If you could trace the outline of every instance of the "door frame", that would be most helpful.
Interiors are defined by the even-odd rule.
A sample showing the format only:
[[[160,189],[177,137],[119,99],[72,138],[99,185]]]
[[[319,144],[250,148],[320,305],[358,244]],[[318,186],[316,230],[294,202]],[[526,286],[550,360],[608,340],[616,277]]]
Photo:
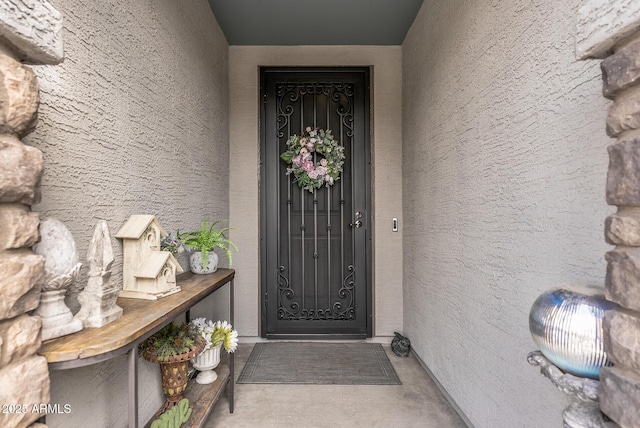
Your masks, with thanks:
[[[268,248],[264,235],[267,226],[265,212],[266,202],[266,192],[264,188],[266,181],[266,166],[263,158],[266,148],[266,129],[265,125],[266,107],[265,74],[271,72],[325,73],[350,71],[363,73],[364,79],[364,127],[366,131],[364,160],[365,166],[365,203],[367,207],[367,220],[365,258],[366,269],[365,274],[366,338],[371,338],[373,334],[373,269],[372,260],[374,220],[372,198],[372,147],[371,71],[371,67],[336,66],[316,67],[276,66],[277,67],[259,66],[260,83],[259,88],[259,118],[260,128],[259,133],[260,146],[259,160],[260,168],[259,201],[260,205],[259,224],[260,254],[259,259],[260,291],[259,308],[261,324],[260,328],[261,337],[271,339],[362,339],[362,335],[305,334],[267,335],[267,265],[266,261]]]

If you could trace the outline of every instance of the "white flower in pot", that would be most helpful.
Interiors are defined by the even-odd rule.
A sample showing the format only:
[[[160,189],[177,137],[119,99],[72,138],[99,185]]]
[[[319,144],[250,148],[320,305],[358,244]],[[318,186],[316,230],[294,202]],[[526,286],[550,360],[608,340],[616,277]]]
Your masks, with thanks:
[[[202,317],[194,319],[190,322],[190,326],[193,331],[199,334],[204,338],[206,345],[203,353],[192,359],[192,365],[201,372],[196,378],[196,382],[200,384],[209,384],[213,382],[217,379],[217,375],[214,370],[218,365],[220,361],[220,350],[223,345],[227,352],[232,353],[237,349],[238,343],[238,332],[226,321],[221,321],[213,322]]]

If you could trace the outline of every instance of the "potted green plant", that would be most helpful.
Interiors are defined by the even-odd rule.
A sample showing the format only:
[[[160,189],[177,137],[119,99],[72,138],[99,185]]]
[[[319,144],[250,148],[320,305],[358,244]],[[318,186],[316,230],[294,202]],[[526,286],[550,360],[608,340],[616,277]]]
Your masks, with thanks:
[[[159,363],[162,379],[162,387],[167,399],[159,414],[173,407],[183,398],[182,394],[186,388],[188,380],[187,370],[189,360],[202,352],[206,344],[202,336],[187,325],[178,326],[172,323],[166,326],[144,341],[139,346],[139,352],[147,361]]]
[[[217,269],[218,259],[217,255],[213,250],[220,247],[226,254],[231,268],[232,262],[232,257],[231,248],[238,250],[235,244],[224,235],[230,228],[216,228],[221,221],[217,221],[209,224],[208,220],[204,220],[201,224],[199,231],[189,232],[185,232],[178,237],[192,252],[190,256],[190,267],[192,272],[198,274],[214,273]]]

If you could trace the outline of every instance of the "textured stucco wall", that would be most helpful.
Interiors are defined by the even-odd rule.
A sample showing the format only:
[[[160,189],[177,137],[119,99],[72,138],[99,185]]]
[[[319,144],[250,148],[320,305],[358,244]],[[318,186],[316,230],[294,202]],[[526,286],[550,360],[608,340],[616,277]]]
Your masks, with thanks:
[[[236,291],[236,324],[242,336],[256,336],[260,335],[259,227],[259,66],[372,66],[372,153],[373,231],[373,270],[374,336],[389,336],[402,327],[402,234],[391,232],[392,218],[398,216],[402,228],[401,155],[401,48],[397,46],[293,46],[289,47],[267,46],[231,46],[230,51],[230,212],[234,241],[243,249],[234,260],[234,266],[237,270]]]
[[[528,332],[528,312],[535,298],[544,290],[569,282],[602,284],[605,272],[603,220],[613,209],[605,204],[604,197],[608,139],[604,132],[607,101],[601,98],[600,71],[597,62],[577,62],[574,55],[576,13],[581,1],[487,2],[426,0],[403,45],[403,139],[404,263],[404,329],[415,349],[475,427],[560,427],[562,409],[566,404],[564,396],[525,361],[527,353],[536,348]]]
[[[75,0],[51,1],[64,15],[65,60],[61,65],[37,67],[41,88],[40,124],[26,142],[43,150],[45,163],[41,203],[33,208],[44,216],[52,216],[64,221],[74,235],[83,262],[96,220],[106,219],[113,237],[131,214],[156,214],[167,231],[196,229],[203,217],[228,219],[228,46],[205,0],[145,1],[108,0],[99,2]],[[126,427],[127,391],[125,357],[91,367],[52,373],[52,403],[71,403],[72,413],[68,415],[51,415],[47,421],[50,427],[92,426]],[[140,359],[140,420],[147,420],[161,403],[158,367]],[[113,239],[115,258],[113,280],[121,281],[121,241]],[[84,274],[78,285],[87,283]]]

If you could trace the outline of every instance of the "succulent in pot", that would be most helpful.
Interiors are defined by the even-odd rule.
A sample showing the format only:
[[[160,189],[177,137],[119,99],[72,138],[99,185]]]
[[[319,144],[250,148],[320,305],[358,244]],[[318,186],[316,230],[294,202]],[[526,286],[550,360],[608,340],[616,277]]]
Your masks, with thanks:
[[[202,336],[187,325],[180,326],[170,323],[140,344],[139,352],[147,361],[159,363],[162,379],[162,387],[167,399],[160,412],[161,413],[173,407],[183,398],[182,394],[186,388],[188,380],[187,372],[189,360],[202,352],[206,344]]]
[[[217,268],[217,254],[213,251],[217,248],[221,248],[226,254],[231,268],[232,264],[232,248],[238,251],[237,247],[231,240],[227,238],[226,233],[231,228],[216,228],[222,221],[216,221],[210,224],[208,220],[204,220],[201,224],[199,231],[181,233],[178,238],[193,252],[190,257],[191,271],[198,274],[215,272]]]

